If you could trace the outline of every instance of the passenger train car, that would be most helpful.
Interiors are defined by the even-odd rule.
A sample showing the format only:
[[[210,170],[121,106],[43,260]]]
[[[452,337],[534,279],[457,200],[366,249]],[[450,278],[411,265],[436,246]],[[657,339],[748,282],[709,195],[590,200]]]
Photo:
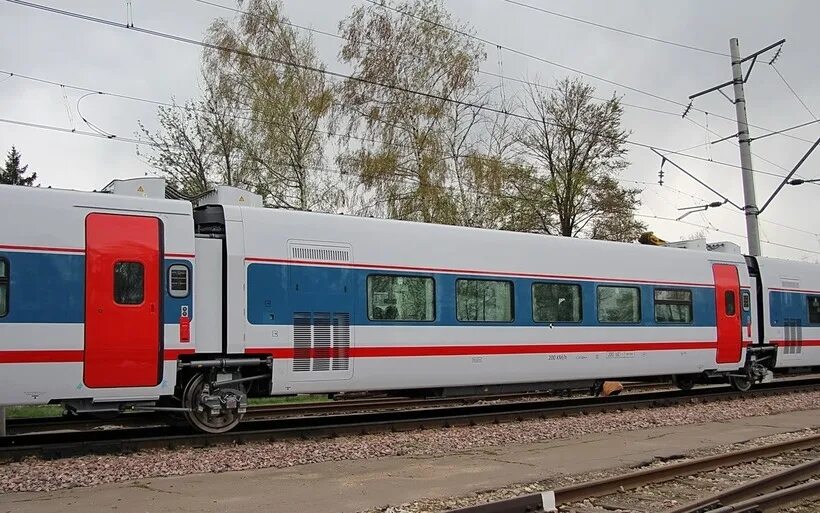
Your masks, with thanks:
[[[137,407],[182,413],[195,428],[210,432],[228,431],[238,423],[251,396],[368,391],[436,392],[588,382],[605,379],[674,376],[683,389],[702,379],[722,379],[743,390],[777,370],[799,370],[820,366],[820,269],[814,264],[742,256],[738,251],[701,251],[262,208],[259,196],[223,186],[197,203],[167,199],[162,179],[113,181],[102,193],[0,186],[0,404],[62,403],[71,411],[120,411]]]

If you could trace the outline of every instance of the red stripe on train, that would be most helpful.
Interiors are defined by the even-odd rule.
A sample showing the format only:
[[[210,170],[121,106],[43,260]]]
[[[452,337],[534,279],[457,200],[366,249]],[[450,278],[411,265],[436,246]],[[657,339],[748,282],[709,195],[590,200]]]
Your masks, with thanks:
[[[29,363],[79,363],[84,361],[84,350],[16,350],[14,351],[0,351],[0,364]],[[167,361],[174,361],[181,355],[194,353],[194,349],[164,349],[163,359]]]
[[[793,346],[812,347],[820,347],[820,339],[809,339],[805,340],[772,340],[770,344],[777,345]]]
[[[291,359],[296,357],[303,358],[322,358],[342,356],[358,358],[389,357],[466,356],[572,353],[584,353],[626,351],[658,351],[716,349],[716,342],[700,341],[689,341],[685,342],[646,342],[624,343],[503,345],[426,346],[402,346],[356,347],[346,349],[330,348],[297,349],[291,348],[246,348],[245,354],[271,354],[274,358]]]

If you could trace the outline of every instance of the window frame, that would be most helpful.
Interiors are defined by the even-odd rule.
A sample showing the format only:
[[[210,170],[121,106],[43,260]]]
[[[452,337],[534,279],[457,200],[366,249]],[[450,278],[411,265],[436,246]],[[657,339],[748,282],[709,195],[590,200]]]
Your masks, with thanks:
[[[580,283],[572,282],[556,282],[534,281],[531,285],[530,292],[531,290],[532,316],[533,322],[539,324],[554,324],[558,323],[565,324],[578,324],[582,323],[584,319],[583,296],[583,288]],[[569,321],[565,320],[553,321],[544,321],[536,320],[535,315],[536,302],[535,299],[535,289],[536,285],[553,285],[572,286],[577,288],[578,292],[578,309],[579,317],[577,321]]]
[[[596,296],[595,300],[596,318],[598,323],[609,324],[639,325],[643,320],[642,295],[640,286],[628,285],[596,285]],[[600,315],[601,311],[600,306],[600,290],[603,288],[613,288],[632,289],[637,290],[638,318],[636,321],[617,321],[601,320]]]
[[[121,307],[138,307],[145,304],[146,289],[145,274],[146,267],[144,262],[133,260],[116,260],[112,268],[113,273],[112,292],[112,299],[114,304]],[[120,264],[137,264],[141,267],[142,273],[142,293],[140,302],[136,303],[122,303],[117,300],[116,285],[117,287],[117,266]]]
[[[656,323],[661,324],[690,325],[694,323],[694,294],[692,289],[677,287],[654,287],[652,296],[653,300],[653,307],[654,319]],[[659,320],[657,313],[657,304],[665,305],[688,305],[689,309],[689,321],[679,321]],[[689,301],[675,300],[658,300],[655,294],[659,291],[684,291],[689,292]]]
[[[0,318],[6,317],[9,313],[10,309],[10,274],[11,276],[10,267],[10,263],[9,259],[4,257],[0,257],[0,262],[4,263],[5,274],[0,276],[0,286],[5,285],[3,294],[5,301],[5,311],[0,311]]]
[[[177,299],[185,299],[189,297],[191,293],[191,269],[188,265],[181,263],[175,263],[168,266],[166,279],[167,281],[167,293],[170,298]],[[176,295],[172,288],[172,278],[171,274],[173,270],[179,269],[180,268],[184,268],[186,272],[186,293],[183,295]]]
[[[807,294],[806,297],[807,312],[808,318],[808,325],[820,325],[820,317],[816,320],[812,322],[811,307],[811,303],[812,299],[816,299],[820,302],[820,295],[811,295]]]
[[[456,321],[460,323],[475,323],[508,324],[514,323],[516,319],[515,302],[515,283],[511,280],[487,278],[457,278],[454,285],[455,299],[454,305]],[[510,287],[510,310],[511,318],[508,320],[465,320],[459,319],[458,304],[458,284],[462,281],[476,281],[504,283],[509,283]]]
[[[430,275],[389,274],[387,273],[373,273],[367,275],[365,281],[365,289],[367,317],[369,321],[373,322],[394,323],[435,323],[437,319],[437,304],[436,281],[434,276]],[[421,320],[409,319],[376,319],[371,317],[371,312],[370,303],[371,299],[370,292],[370,277],[410,278],[429,279],[432,283],[432,319]]]

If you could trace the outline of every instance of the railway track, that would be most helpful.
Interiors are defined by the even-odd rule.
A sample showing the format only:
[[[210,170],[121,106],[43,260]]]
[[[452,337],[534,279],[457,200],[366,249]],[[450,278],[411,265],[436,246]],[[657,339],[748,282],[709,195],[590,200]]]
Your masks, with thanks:
[[[633,393],[609,398],[583,398],[496,402],[492,403],[425,407],[356,412],[327,415],[308,415],[251,419],[243,422],[232,432],[221,434],[205,434],[193,432],[188,428],[168,426],[134,427],[106,430],[34,433],[8,436],[0,439],[0,459],[7,460],[35,456],[57,458],[93,453],[118,453],[150,448],[198,447],[222,444],[391,431],[555,417],[588,412],[596,412],[673,405],[691,401],[720,401],[755,396],[805,392],[820,389],[820,379],[807,379],[761,385],[750,392],[742,393],[726,388],[708,387],[687,392],[669,391]]]
[[[739,512],[758,513],[777,510],[786,505],[805,499],[820,496],[820,434],[808,437],[675,463],[557,489],[454,510],[449,513],[515,513],[571,511],[587,513],[611,511],[649,511],[661,513],[718,513]],[[717,472],[726,475],[727,469],[769,460],[777,456],[779,465],[783,468],[711,494],[698,494],[696,499],[680,502],[671,498],[674,493],[653,491],[651,495],[645,492],[648,486],[674,482],[683,478]],[[664,508],[663,501],[679,504]],[[635,493],[631,503],[623,497]],[[636,493],[640,487],[645,493]]]
[[[276,418],[294,416],[321,415],[359,411],[386,410],[404,408],[434,407],[472,404],[480,402],[546,399],[559,397],[553,392],[516,393],[460,396],[437,398],[381,397],[376,398],[333,400],[315,402],[289,403],[249,406],[245,419]],[[113,419],[102,419],[86,414],[55,417],[15,418],[6,420],[9,434],[16,435],[48,431],[68,431],[138,427],[142,425],[166,425],[163,415],[150,412],[134,412],[122,414]],[[624,383],[624,391],[630,393],[645,390],[654,390],[667,389],[672,385],[661,383]]]

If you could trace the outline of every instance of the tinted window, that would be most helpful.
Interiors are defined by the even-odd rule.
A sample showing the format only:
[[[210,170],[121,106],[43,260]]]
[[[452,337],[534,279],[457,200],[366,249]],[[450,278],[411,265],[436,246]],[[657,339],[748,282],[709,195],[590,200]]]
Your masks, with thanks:
[[[640,292],[639,288],[629,287],[599,286],[597,292],[598,320],[601,322],[611,322],[634,323],[639,322],[641,317],[640,310]]]
[[[808,296],[807,300],[808,302],[809,319],[809,323],[814,324],[820,324],[820,296]]]
[[[476,280],[461,279],[456,281],[457,319],[461,321],[508,322],[513,320],[513,300],[512,295],[513,287],[510,281]]]
[[[8,312],[9,292],[9,264],[7,260],[3,258],[0,258],[0,317],[6,316]]]
[[[692,322],[692,294],[691,290],[685,289],[655,289],[654,294],[655,321],[661,323],[688,323]]]
[[[124,305],[134,305],[141,304],[144,299],[144,267],[142,263],[136,262],[117,262],[114,267],[114,299],[116,303]]]
[[[534,283],[532,287],[533,317],[534,322],[580,322],[582,315],[581,286],[572,284],[544,283]]]
[[[736,312],[736,299],[734,291],[725,291],[725,312],[727,316],[734,316]]]
[[[428,277],[419,277],[384,275],[370,275],[367,280],[368,296],[368,316],[372,320],[423,321],[431,321],[435,319],[434,281]]]

